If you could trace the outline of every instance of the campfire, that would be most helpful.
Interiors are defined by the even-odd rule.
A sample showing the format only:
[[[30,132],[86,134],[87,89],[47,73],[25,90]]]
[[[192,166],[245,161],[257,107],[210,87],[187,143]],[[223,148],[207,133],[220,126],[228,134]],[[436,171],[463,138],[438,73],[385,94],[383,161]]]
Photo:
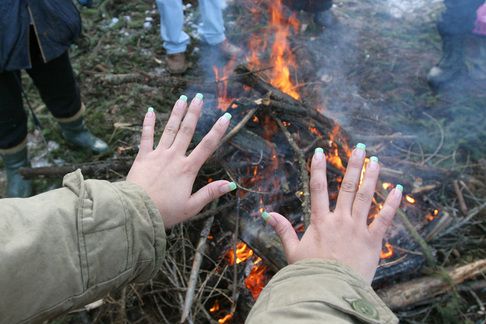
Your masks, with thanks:
[[[352,148],[362,138],[353,138],[330,114],[310,84],[316,81],[312,72],[317,66],[312,57],[297,40],[306,23],[284,6],[280,1],[245,0],[242,5],[251,15],[247,25],[266,23],[264,27],[248,33],[243,42],[247,50],[245,57],[216,62],[207,69],[209,75],[199,82],[189,82],[188,93],[197,91],[205,93],[205,107],[195,135],[199,141],[224,111],[230,111],[233,117],[231,127],[217,152],[203,169],[198,181],[198,187],[221,177],[238,183],[237,195],[227,195],[201,212],[196,221],[173,229],[169,234],[169,239],[178,244],[168,244],[167,258],[164,264],[164,280],[154,281],[133,293],[135,300],[145,293],[151,298],[144,298],[139,304],[148,303],[161,318],[181,318],[182,322],[191,322],[191,318],[221,323],[242,323],[249,310],[273,275],[287,264],[278,238],[272,229],[264,223],[260,216],[262,211],[277,211],[287,217],[301,236],[310,222],[309,169],[313,151],[316,147],[323,147],[326,155],[331,208],[335,202]],[[452,172],[424,165],[418,165],[381,152],[378,145],[369,148],[369,152],[378,154],[383,167],[382,173],[369,217],[370,222],[378,215],[386,195],[398,182],[406,185],[401,209],[383,243],[379,265],[373,286],[382,289],[381,296],[392,305],[404,306],[395,300],[400,291],[385,290],[393,282],[410,278],[426,265],[433,266],[435,251],[427,245],[451,224],[452,217],[441,204],[427,199],[427,193],[439,188],[441,180],[451,176]],[[134,148],[118,151],[119,157],[113,160],[52,168],[24,169],[24,175],[30,178],[40,174],[57,177],[81,167],[84,176],[106,177],[113,174],[125,174],[131,164]],[[101,82],[113,85],[129,80],[154,84],[161,78],[156,75],[130,73],[101,78]],[[455,193],[467,190],[465,185],[459,183]],[[181,79],[172,78],[176,88],[180,88]],[[467,209],[460,200],[462,214],[466,215]],[[168,291],[169,297],[161,296]]]

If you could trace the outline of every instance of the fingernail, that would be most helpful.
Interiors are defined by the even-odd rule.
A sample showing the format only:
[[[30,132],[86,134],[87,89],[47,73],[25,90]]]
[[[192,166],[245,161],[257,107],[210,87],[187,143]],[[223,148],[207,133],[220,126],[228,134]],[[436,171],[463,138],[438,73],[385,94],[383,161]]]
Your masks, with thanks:
[[[269,222],[268,221],[270,217],[270,214],[268,212],[264,211],[263,211],[261,215],[261,216],[265,222]]]
[[[356,148],[364,151],[365,149],[366,151],[366,145],[362,143],[358,143],[356,146]]]
[[[147,111],[147,115],[149,116],[153,116],[151,115],[154,114],[154,108],[152,107],[148,107]]]
[[[358,143],[356,146],[354,152],[353,150],[353,154],[357,157],[362,158],[364,158],[365,154],[366,145],[362,143]]]
[[[181,95],[179,99],[180,100],[186,102],[187,102],[187,98],[188,99],[186,95]]]
[[[203,94],[199,93],[198,92],[195,96],[196,99],[201,100],[203,99]]]
[[[321,148],[319,147],[315,149],[314,155],[316,160],[322,160],[324,156],[324,150]]]
[[[373,168],[377,167],[378,165],[378,161],[379,161],[378,157],[374,156],[372,156],[371,158],[370,156],[368,167]]]
[[[395,187],[398,191],[403,192],[404,188],[401,184],[397,184]]]
[[[236,183],[232,182],[226,184],[221,186],[220,188],[220,192],[223,193],[227,193],[232,191],[236,189],[237,187]]]
[[[228,120],[231,120],[232,116],[230,113],[227,112],[222,116]]]

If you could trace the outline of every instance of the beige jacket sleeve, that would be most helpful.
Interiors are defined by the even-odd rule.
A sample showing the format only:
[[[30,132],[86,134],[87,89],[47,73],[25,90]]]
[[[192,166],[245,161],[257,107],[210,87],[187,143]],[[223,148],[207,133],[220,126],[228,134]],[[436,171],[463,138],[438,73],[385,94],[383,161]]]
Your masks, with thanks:
[[[159,212],[145,193],[135,185],[127,182],[110,183],[106,181],[92,180],[85,181],[79,170],[64,177],[63,188],[25,199],[1,199],[0,204],[0,323],[39,322],[62,313],[70,309],[84,305],[105,295],[114,288],[133,282],[140,282],[150,279],[157,271],[165,253],[165,232]]]
[[[398,323],[398,320],[375,293],[372,288],[361,279],[350,269],[336,262],[313,259],[309,259],[289,265],[278,272],[263,290],[247,319],[246,324],[269,323],[287,324],[327,323]]]

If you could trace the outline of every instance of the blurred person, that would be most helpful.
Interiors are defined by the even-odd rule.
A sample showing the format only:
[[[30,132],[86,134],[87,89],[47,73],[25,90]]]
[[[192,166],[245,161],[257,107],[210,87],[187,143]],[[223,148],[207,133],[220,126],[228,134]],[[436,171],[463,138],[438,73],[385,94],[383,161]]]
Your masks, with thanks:
[[[331,28],[337,24],[337,18],[331,9],[333,5],[333,0],[283,0],[283,3],[293,10],[302,10],[313,14],[314,16],[313,21],[318,25],[322,27]]]
[[[192,194],[196,174],[218,147],[230,123],[231,115],[227,113],[220,117],[198,145],[187,155],[187,150],[195,131],[203,103],[202,95],[197,94],[188,107],[185,95],[176,102],[159,142],[154,149],[155,112],[150,107],[144,118],[139,151],[125,181],[113,183],[99,180],[84,180],[80,170],[64,176],[63,187],[31,198],[0,200],[0,289],[6,298],[0,298],[0,323],[41,322],[99,299],[115,288],[149,280],[157,273],[163,261],[166,247],[166,230],[191,218],[213,200],[236,189],[236,183],[217,179]],[[384,236],[401,202],[403,188],[399,184],[389,193],[379,214],[368,227],[367,221],[380,170],[378,159],[370,156],[361,185],[360,178],[365,162],[366,146],[359,143],[351,154],[334,211],[330,212],[326,171],[326,157],[321,147],[315,150],[310,166],[311,224],[300,241],[288,219],[277,213],[262,213],[263,220],[275,229],[282,242],[289,265],[280,270],[263,290],[247,319],[247,323],[397,323],[397,319],[374,292],[371,285],[377,266]]]
[[[166,51],[166,61],[169,72],[173,74],[182,74],[187,70],[188,66],[185,55],[190,39],[189,35],[183,31],[184,21],[183,5],[182,0],[155,0],[160,14],[160,31],[163,42],[163,46]],[[199,6],[202,22],[198,30],[199,34],[204,42],[216,48],[224,55],[228,57],[238,56],[242,53],[241,49],[229,42],[225,36],[223,13],[224,0],[199,0]]]
[[[99,153],[108,152],[108,145],[89,131],[83,119],[84,107],[81,102],[80,94],[68,55],[68,48],[79,35],[81,31],[81,22],[78,10],[71,0],[45,0],[31,1],[1,0],[0,5],[0,150],[6,170],[7,180],[6,197],[26,197],[31,195],[32,189],[31,182],[24,179],[18,172],[19,168],[29,165],[26,143],[27,139],[27,114],[23,106],[22,93],[21,70],[25,70],[36,86],[45,105],[57,120],[64,138],[73,145]]]
[[[476,20],[476,13],[479,7],[484,4],[484,0],[444,0],[445,9],[437,24],[437,28],[442,40],[442,56],[440,60],[429,72],[427,76],[427,81],[432,88],[437,89],[443,85],[457,77],[461,72],[466,71],[465,58],[464,52],[465,46],[465,40],[472,31]]]

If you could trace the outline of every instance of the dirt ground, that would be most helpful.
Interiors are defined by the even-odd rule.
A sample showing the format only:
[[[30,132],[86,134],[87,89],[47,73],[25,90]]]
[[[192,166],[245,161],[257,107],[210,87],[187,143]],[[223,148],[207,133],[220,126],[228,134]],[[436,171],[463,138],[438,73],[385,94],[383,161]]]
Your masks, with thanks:
[[[328,116],[335,118],[352,136],[355,143],[367,140],[371,151],[433,167],[438,167],[475,179],[465,197],[470,209],[484,204],[486,200],[484,181],[486,170],[486,113],[486,77],[481,81],[464,74],[438,94],[430,90],[425,79],[428,70],[441,58],[441,43],[434,24],[442,9],[442,1],[415,0],[411,1],[389,0],[337,0],[333,9],[340,21],[336,28],[321,30],[316,27],[308,14],[298,13],[302,31],[292,39],[293,46],[304,48],[311,58],[312,72],[297,81],[306,95],[303,100],[313,104],[322,103]],[[136,153],[141,121],[148,107],[154,107],[160,120],[165,120],[173,102],[182,94],[193,96],[202,80],[208,80],[207,49],[198,39],[197,30],[198,15],[196,2],[186,4],[186,30],[193,38],[188,54],[193,67],[182,77],[171,77],[166,69],[159,31],[159,16],[153,1],[126,2],[119,0],[107,0],[94,9],[82,8],[83,36],[71,50],[71,59],[80,84],[83,101],[88,109],[87,116],[88,124],[95,134],[108,141],[114,152],[102,157],[69,149],[60,136],[57,126],[41,101],[30,80],[23,76],[29,100],[43,126],[42,134],[50,144],[47,150],[39,134],[32,132],[30,150],[36,165],[77,163],[111,158],[115,156],[131,156]],[[484,301],[486,296],[484,288],[478,291],[458,289],[398,314],[404,323],[484,323]],[[448,266],[485,257],[485,240],[486,216],[483,210],[467,227],[458,232],[431,243],[437,250],[437,257],[441,266]],[[243,28],[245,13],[239,1],[229,1],[225,14],[228,38],[244,48],[250,34],[265,28],[265,24]],[[427,197],[455,217],[459,214],[457,204],[449,179],[440,179],[445,183]],[[486,38],[470,37],[468,48],[468,65],[472,67],[480,45],[486,47]],[[35,188],[38,193],[59,186],[61,181],[35,180]],[[65,317],[61,322],[86,322],[90,316]],[[138,75],[136,81],[119,77],[128,74]],[[398,133],[397,139],[384,141],[382,137]]]

